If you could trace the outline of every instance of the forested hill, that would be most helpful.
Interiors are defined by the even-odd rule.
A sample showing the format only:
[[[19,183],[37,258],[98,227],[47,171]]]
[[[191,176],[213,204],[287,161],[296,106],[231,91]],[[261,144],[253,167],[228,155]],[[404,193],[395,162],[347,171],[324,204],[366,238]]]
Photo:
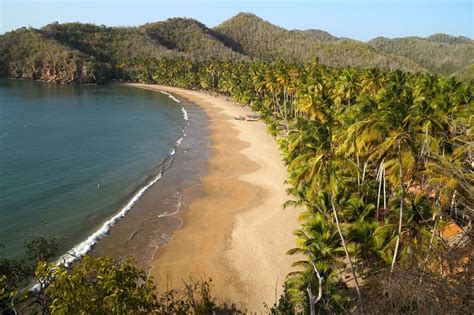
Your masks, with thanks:
[[[307,61],[317,58],[324,64],[337,67],[350,66],[361,68],[378,67],[391,70],[398,69],[409,71],[423,71],[421,67],[414,62],[403,57],[395,56],[379,51],[367,44],[358,41],[343,39],[337,40],[327,40],[334,38],[328,32],[325,37],[321,31],[310,30],[305,32],[297,31],[290,31],[272,24],[252,14],[241,13],[213,29],[217,32],[226,36],[235,42],[239,43],[243,53],[257,59],[272,60],[278,58],[282,58],[286,60]]]
[[[212,29],[193,19],[174,18],[137,27],[109,27],[78,23],[50,24],[39,29],[21,28],[0,36],[0,76],[28,79],[35,79],[68,83],[91,83],[117,79],[129,79],[129,73],[138,67],[145,67],[151,60],[182,57],[197,60],[215,59],[224,60],[260,60],[271,61],[283,59],[288,61],[311,62],[317,58],[321,64],[338,67],[370,68],[375,67],[390,70],[399,69],[412,72],[430,71],[446,75],[454,74],[467,81],[472,81],[473,47],[473,41],[468,38],[437,34],[425,39],[411,38],[393,40],[378,38],[368,43],[336,37],[322,30],[286,30],[249,13],[241,13]]]
[[[46,37],[38,30],[22,28],[4,35],[0,37],[0,75],[7,77],[30,79],[52,80],[64,83],[84,83],[99,82],[105,79],[104,74],[107,73],[107,65],[96,60],[91,56],[65,45],[63,45],[57,41]]]
[[[232,41],[224,36],[208,28],[203,24],[193,19],[177,18],[173,18],[165,21],[154,23],[149,23],[139,28],[145,36],[151,39],[158,44],[163,45],[169,49],[186,53],[190,56],[197,59],[213,58],[224,59],[248,59],[248,57],[240,53],[238,47],[238,43],[232,43]]]
[[[470,65],[474,64],[474,41],[464,37],[456,37],[443,34],[435,34],[426,38],[415,37],[411,37],[390,39],[381,37],[373,39],[369,43],[374,47],[385,52],[398,55],[403,56],[412,60],[426,68],[430,71],[444,75],[449,75]]]

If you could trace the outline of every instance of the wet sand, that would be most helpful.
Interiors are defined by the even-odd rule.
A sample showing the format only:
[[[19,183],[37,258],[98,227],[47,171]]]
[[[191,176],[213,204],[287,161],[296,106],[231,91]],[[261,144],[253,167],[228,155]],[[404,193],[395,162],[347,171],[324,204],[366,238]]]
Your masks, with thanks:
[[[149,178],[154,178],[160,172],[162,177],[150,187],[133,206],[131,210],[111,228],[109,232],[96,243],[89,255],[96,257],[107,256],[116,259],[121,259],[128,256],[134,258],[137,265],[144,270],[149,270],[151,267],[150,263],[157,248],[167,244],[182,223],[181,219],[173,214],[183,209],[183,190],[201,182],[201,177],[207,173],[207,162],[210,154],[209,143],[210,132],[207,128],[207,116],[201,109],[193,104],[182,103],[186,110],[188,116],[193,122],[192,126],[183,121],[183,137],[179,143],[174,145],[175,155],[169,155]],[[129,201],[131,197],[126,197],[124,203]]]
[[[129,84],[136,87],[166,91],[199,105],[208,114],[211,145],[211,153],[207,167],[208,172],[201,180],[202,184],[191,186],[183,191],[183,199],[186,210],[177,214],[184,224],[176,232],[170,243],[158,249],[151,262],[152,268],[150,272],[160,292],[170,288],[181,288],[183,282],[191,277],[206,280],[212,277],[213,291],[214,295],[223,300],[230,300],[253,312],[264,312],[263,302],[271,306],[281,293],[284,278],[291,270],[291,264],[296,258],[285,255],[286,251],[295,245],[292,233],[297,227],[297,211],[291,208],[282,209],[282,204],[288,199],[285,192],[286,171],[275,141],[266,131],[266,125],[262,122],[237,121],[234,117],[251,114],[249,110],[237,105],[223,97],[217,97],[201,92],[155,85],[141,84]]]

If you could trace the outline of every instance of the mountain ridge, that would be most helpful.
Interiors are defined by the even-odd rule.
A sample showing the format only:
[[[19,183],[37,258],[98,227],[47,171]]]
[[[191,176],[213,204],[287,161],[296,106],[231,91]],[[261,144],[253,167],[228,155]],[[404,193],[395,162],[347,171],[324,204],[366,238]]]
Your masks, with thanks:
[[[289,30],[271,23],[251,13],[241,12],[215,27],[210,28],[195,19],[185,18],[172,18],[135,27],[108,27],[85,23],[52,23],[38,29],[30,28],[22,28],[0,35],[0,75],[31,79],[74,82],[93,81],[100,77],[122,78],[121,69],[132,60],[139,60],[182,57],[198,60],[214,59],[227,60],[262,60],[266,61],[283,60],[302,62],[310,62],[316,59],[321,63],[332,67],[380,68],[388,70],[401,70],[411,72],[433,72],[448,76],[462,73],[462,77],[468,80],[472,69],[468,66],[474,63],[474,41],[466,37],[437,33],[424,38],[415,36],[391,39],[383,37],[378,37],[366,42],[335,36],[325,31],[316,29],[302,30]],[[90,78],[84,76],[80,79],[64,79],[64,75],[45,78],[52,71],[54,60],[58,60],[59,68],[74,68],[71,63],[72,58],[77,63],[76,67],[89,69]],[[57,57],[48,56],[49,51]],[[75,69],[74,74],[83,71]]]
[[[364,43],[352,40],[342,39],[331,41],[323,41],[314,39],[314,35],[308,34],[303,31],[288,30],[273,24],[251,13],[240,13],[212,29],[222,34],[241,44],[244,53],[258,59],[271,60],[280,58],[299,61],[308,61],[317,58],[324,64],[337,67],[350,66],[363,68],[378,67],[390,70],[399,69],[406,71],[425,71],[422,67],[404,57],[392,56],[384,52],[378,52],[372,47]]]

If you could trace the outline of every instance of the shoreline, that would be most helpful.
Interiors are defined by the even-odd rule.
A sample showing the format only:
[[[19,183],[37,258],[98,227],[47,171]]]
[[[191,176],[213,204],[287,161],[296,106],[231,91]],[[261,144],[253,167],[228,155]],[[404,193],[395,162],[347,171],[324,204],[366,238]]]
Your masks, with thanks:
[[[195,183],[202,174],[188,173],[183,176],[179,174],[187,171],[183,165],[191,159],[185,151],[194,145],[206,148],[206,143],[199,141],[192,143],[194,137],[186,137],[186,133],[206,137],[205,127],[207,120],[202,110],[195,106],[191,106],[192,114],[186,111],[187,104],[183,104],[168,93],[160,96],[153,91],[139,91],[133,87],[126,88],[136,95],[147,94],[150,98],[163,97],[168,106],[172,105],[178,119],[175,124],[182,130],[176,132],[176,137],[167,138],[162,150],[163,159],[158,161],[158,165],[152,165],[148,171],[142,173],[126,192],[122,194],[122,190],[105,196],[113,198],[113,204],[108,207],[110,213],[95,212],[84,219],[85,227],[78,237],[64,236],[71,241],[62,247],[54,259],[54,263],[70,265],[79,260],[85,255],[98,256],[107,255],[118,259],[128,256],[133,256],[140,268],[147,269],[151,268],[148,264],[154,252],[154,246],[160,246],[167,242],[171,226],[176,226],[182,224],[176,217],[171,218],[181,207],[180,196],[181,188]],[[196,168],[202,173],[206,173],[203,164],[207,163],[207,156],[206,149],[201,149],[198,159],[193,152],[192,160],[196,163]],[[179,163],[177,168],[184,171],[176,172],[171,168],[177,159]],[[194,129],[189,128],[188,119],[190,114],[194,122]],[[100,193],[98,183],[96,191],[94,182],[93,193]],[[173,185],[177,188],[164,191],[163,186],[167,188]],[[101,188],[108,188],[106,183],[100,182]],[[170,172],[170,176],[163,177],[163,172]],[[157,229],[157,223],[163,226],[170,227],[165,229],[161,227]],[[156,99],[149,105],[156,106]],[[54,88],[63,88],[54,83]],[[161,234],[157,236],[155,230],[159,230]],[[115,86],[115,90],[124,88]],[[179,150],[179,157],[174,156]],[[40,84],[48,84],[39,80]],[[31,83],[28,79],[24,82]],[[160,203],[163,199],[167,202]],[[204,130],[204,134],[198,130]],[[152,222],[145,222],[156,219]]]
[[[148,274],[152,267],[151,262],[156,249],[165,245],[173,238],[175,231],[181,226],[182,221],[176,214],[183,210],[183,190],[187,187],[200,184],[200,179],[206,172],[206,165],[209,154],[208,143],[207,116],[199,107],[180,101],[168,93],[160,91],[163,97],[167,98],[175,106],[179,106],[183,119],[181,135],[170,148],[170,153],[157,169],[158,173],[155,180],[133,205],[132,209],[122,218],[116,222],[106,235],[95,244],[89,254],[95,257],[108,256],[118,260],[128,256],[133,257],[138,267],[145,270]],[[193,120],[194,124],[190,125],[188,116]],[[155,90],[148,93],[156,94]],[[135,87],[126,87],[135,90]],[[150,177],[155,178],[155,174]]]
[[[212,277],[212,291],[217,298],[231,301],[252,312],[264,312],[264,304],[272,306],[282,291],[282,285],[295,257],[286,256],[286,251],[295,246],[292,233],[298,226],[297,213],[293,208],[282,209],[282,205],[288,198],[285,191],[286,169],[280,157],[280,152],[275,141],[267,132],[264,122],[238,121],[232,118],[251,114],[250,110],[234,103],[221,96],[213,96],[203,92],[150,84],[126,84],[124,85],[170,93],[186,99],[200,107],[208,116],[211,142],[207,174],[201,179],[202,183],[185,189],[183,195],[185,210],[176,215],[183,223],[169,243],[155,251],[150,272],[159,291],[182,287],[182,281],[190,278],[206,280]]]

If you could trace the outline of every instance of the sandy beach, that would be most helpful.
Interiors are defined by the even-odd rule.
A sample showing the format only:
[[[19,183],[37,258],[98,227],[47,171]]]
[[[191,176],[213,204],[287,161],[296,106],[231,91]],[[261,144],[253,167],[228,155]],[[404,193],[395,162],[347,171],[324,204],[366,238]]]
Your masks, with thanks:
[[[292,233],[297,227],[297,210],[290,208],[282,209],[282,204],[288,199],[285,192],[286,171],[276,143],[267,133],[265,124],[260,121],[255,122],[234,120],[234,117],[251,114],[249,110],[230,101],[223,97],[218,97],[201,92],[163,86],[144,84],[129,84],[136,87],[166,91],[180,98],[184,98],[200,106],[209,117],[209,128],[211,132],[211,154],[208,164],[208,172],[202,179],[202,184],[185,189],[183,196],[186,210],[178,214],[183,224],[169,244],[157,250],[153,258],[151,274],[159,290],[182,287],[182,282],[190,277],[205,280],[212,277],[213,293],[220,299],[232,301],[252,312],[264,313],[264,303],[271,306],[280,294],[285,277],[291,270],[291,264],[296,258],[285,255],[286,251],[294,246],[294,238]]]

